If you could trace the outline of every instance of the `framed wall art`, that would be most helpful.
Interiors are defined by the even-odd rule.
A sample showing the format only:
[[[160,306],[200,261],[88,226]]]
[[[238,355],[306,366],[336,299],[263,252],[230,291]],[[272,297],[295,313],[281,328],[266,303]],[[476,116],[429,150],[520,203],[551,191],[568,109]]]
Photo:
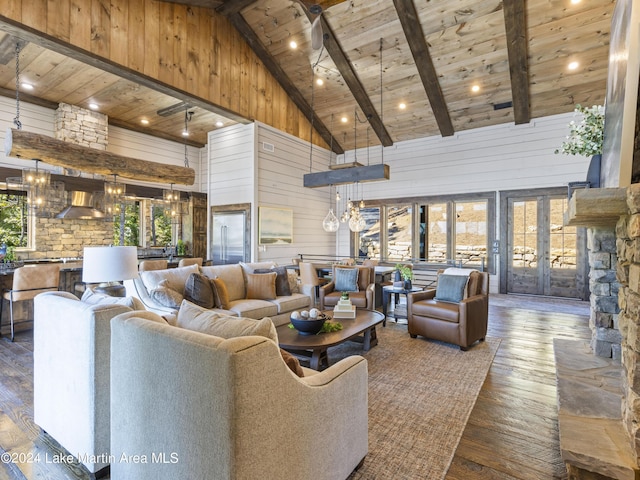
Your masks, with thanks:
[[[259,245],[291,244],[293,239],[293,213],[292,209],[265,207],[259,207]]]

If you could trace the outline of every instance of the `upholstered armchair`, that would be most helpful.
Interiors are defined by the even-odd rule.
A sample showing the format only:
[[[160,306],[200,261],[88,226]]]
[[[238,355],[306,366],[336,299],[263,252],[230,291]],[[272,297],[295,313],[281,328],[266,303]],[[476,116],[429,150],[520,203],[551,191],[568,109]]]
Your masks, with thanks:
[[[353,305],[359,308],[374,309],[375,301],[375,267],[334,265],[332,273],[332,282],[320,287],[319,295],[320,307],[321,310],[329,309],[337,305],[343,291],[349,292],[349,297]]]
[[[424,337],[457,345],[464,351],[477,341],[483,341],[486,335],[488,323],[488,306],[489,276],[487,272],[471,271],[463,271],[459,269],[449,269],[438,274],[438,288],[407,294],[407,301],[408,332],[413,339],[420,335]]]

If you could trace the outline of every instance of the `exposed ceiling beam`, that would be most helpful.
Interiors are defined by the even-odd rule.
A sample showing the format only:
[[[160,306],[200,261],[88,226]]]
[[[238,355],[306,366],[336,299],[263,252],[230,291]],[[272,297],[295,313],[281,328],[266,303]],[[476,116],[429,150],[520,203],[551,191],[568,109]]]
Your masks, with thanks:
[[[503,2],[508,54],[512,96],[514,112],[514,120],[516,124],[528,123],[531,118],[529,96],[529,86],[527,52],[525,0],[504,0]]]
[[[280,66],[271,55],[252,29],[245,20],[240,13],[234,13],[227,17],[274,77],[284,89],[296,105],[309,121],[313,123],[314,128],[320,135],[328,145],[333,145],[333,151],[337,154],[343,154],[344,150],[337,140],[333,138],[332,134],[312,109],[301,93],[285,73]]]
[[[373,130],[384,146],[392,146],[394,142],[383,123],[381,118],[372,103],[364,87],[357,76],[353,67],[339,43],[332,29],[323,14],[321,18],[322,30],[325,37],[324,45],[326,49],[358,104],[368,120]]]
[[[194,96],[183,90],[172,87],[155,79],[128,68],[92,54],[73,45],[65,43],[54,37],[21,24],[0,14],[0,30],[37,45],[117,76],[198,107],[225,117],[238,123],[247,124],[251,121],[231,111],[199,97]]]
[[[15,59],[16,53],[16,44],[18,44],[20,50],[28,43],[20,39],[11,35],[7,35],[0,42],[0,64],[7,65]]]
[[[214,9],[219,7],[224,3],[224,0],[157,0],[166,3],[174,3],[202,7],[206,7]],[[233,3],[228,0],[227,3]]]
[[[256,2],[256,0],[225,0],[216,10],[217,12],[225,16],[239,13],[245,8]]]
[[[394,4],[412,54],[413,58],[427,95],[435,118],[442,136],[450,136],[455,133],[447,106],[424,35],[413,0],[394,0]]]

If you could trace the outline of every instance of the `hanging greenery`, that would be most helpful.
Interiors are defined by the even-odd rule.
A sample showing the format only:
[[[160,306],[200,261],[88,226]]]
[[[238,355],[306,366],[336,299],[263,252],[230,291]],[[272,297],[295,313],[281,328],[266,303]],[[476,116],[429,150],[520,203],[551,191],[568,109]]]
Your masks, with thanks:
[[[575,112],[582,115],[582,120],[578,123],[572,120],[569,124],[570,132],[565,141],[560,148],[555,150],[556,154],[560,153],[574,155],[582,155],[588,157],[602,153],[604,129],[605,108],[600,105],[595,105],[591,107],[584,107],[577,103],[575,108]]]

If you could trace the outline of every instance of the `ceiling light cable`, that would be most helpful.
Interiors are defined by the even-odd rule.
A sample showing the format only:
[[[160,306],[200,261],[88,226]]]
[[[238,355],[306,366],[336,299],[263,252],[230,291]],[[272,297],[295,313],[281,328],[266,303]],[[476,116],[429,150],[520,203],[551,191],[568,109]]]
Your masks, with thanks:
[[[22,130],[22,125],[20,121],[20,96],[19,92],[20,82],[20,54],[21,48],[20,43],[21,42],[17,41],[15,50],[16,66],[16,116],[13,121],[13,122],[18,130]]]

